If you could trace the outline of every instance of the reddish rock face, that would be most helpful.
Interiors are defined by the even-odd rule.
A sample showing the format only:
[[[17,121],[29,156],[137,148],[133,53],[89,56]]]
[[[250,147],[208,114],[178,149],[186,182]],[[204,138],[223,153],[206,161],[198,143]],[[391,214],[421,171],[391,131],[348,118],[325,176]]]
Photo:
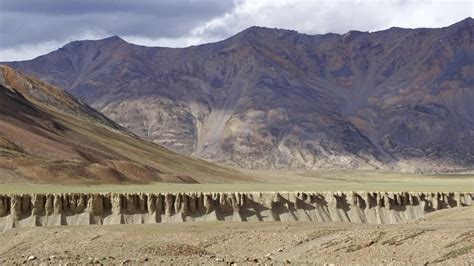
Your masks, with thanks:
[[[310,169],[333,168],[378,168],[408,171],[443,171],[472,168],[474,164],[474,59],[474,20],[469,18],[448,27],[436,29],[408,29],[394,28],[372,33],[352,31],[346,34],[305,35],[292,31],[252,27],[224,41],[181,49],[144,47],[130,44],[117,37],[96,41],[76,41],[48,54],[29,61],[8,63],[13,66],[65,88],[71,93],[140,136],[182,153],[250,168],[303,168]]]

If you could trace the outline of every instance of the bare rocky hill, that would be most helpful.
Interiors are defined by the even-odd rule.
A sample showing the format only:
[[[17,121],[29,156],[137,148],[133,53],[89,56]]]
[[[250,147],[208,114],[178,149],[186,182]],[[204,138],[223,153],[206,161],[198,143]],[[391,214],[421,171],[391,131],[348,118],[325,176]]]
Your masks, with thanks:
[[[58,50],[32,60],[8,64],[60,86],[139,136],[165,146],[177,152],[244,167],[270,169],[380,168],[393,170],[427,172],[472,169],[474,162],[474,19],[468,18],[451,26],[437,29],[410,29],[394,28],[372,33],[353,31],[343,34],[307,35],[287,30],[252,27],[224,41],[178,49],[137,46],[116,37],[95,41],[76,41],[68,44]]]
[[[140,139],[87,105],[78,101],[61,89],[21,73],[9,67],[0,65],[0,184],[7,182],[52,183],[56,184],[71,183],[83,184],[104,183],[139,183],[163,181],[172,182],[226,182],[246,179],[236,171],[217,166],[207,162],[180,155],[149,142]]]

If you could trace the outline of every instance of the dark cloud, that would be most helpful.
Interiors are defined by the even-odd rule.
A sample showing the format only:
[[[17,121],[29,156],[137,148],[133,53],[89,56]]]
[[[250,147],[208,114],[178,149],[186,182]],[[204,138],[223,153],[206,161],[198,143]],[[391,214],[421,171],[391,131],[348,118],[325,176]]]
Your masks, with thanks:
[[[84,0],[80,1],[74,0],[35,0],[31,1],[17,0],[1,0],[1,9],[7,12],[13,12],[29,14],[64,15],[74,15],[98,13],[101,14],[118,12],[140,14],[151,14],[165,16],[175,15],[179,16],[193,13],[198,16],[202,16],[207,17],[208,14],[219,14],[233,6],[233,2],[224,0]]]
[[[31,1],[13,0],[0,0],[0,49],[49,41],[63,42],[75,36],[79,37],[89,35],[106,37],[110,35],[133,36],[145,36],[149,38],[176,38],[188,34],[196,26],[233,9],[235,3],[231,0],[99,0],[72,1],[68,0],[35,0]]]

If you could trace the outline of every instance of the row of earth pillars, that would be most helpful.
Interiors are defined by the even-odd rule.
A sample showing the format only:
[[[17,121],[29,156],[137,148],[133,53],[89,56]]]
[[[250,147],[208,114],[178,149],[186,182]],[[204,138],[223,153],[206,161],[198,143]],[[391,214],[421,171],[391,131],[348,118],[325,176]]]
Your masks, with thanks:
[[[456,192],[450,193],[438,192],[434,193],[410,192],[332,192],[322,193],[300,192],[267,192],[239,193],[79,193],[0,195],[0,228],[6,229],[18,227],[64,225],[154,223],[171,222],[217,221],[333,221],[386,224],[421,218],[426,214],[441,209],[470,206],[474,197],[474,193],[469,192],[463,193]]]

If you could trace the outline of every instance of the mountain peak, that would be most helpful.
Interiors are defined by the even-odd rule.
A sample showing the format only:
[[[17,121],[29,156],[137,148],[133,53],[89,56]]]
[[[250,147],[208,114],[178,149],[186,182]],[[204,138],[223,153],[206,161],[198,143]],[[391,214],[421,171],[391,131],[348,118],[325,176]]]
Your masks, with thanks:
[[[231,40],[267,40],[284,37],[291,35],[299,34],[297,31],[293,30],[282,29],[276,28],[270,28],[258,26],[253,26],[244,30],[229,38]]]
[[[271,28],[259,26],[252,26],[244,30],[237,34],[238,35],[243,33],[244,34],[272,34],[291,33],[298,33],[297,31],[293,30],[284,29],[278,28]]]
[[[79,40],[70,42],[66,44],[62,47],[60,48],[68,48],[77,47],[86,44],[91,45],[103,45],[110,46],[124,44],[129,44],[125,40],[120,37],[116,35],[113,36],[96,40]]]
[[[118,35],[114,35],[103,39],[97,40],[101,42],[118,43],[127,43],[126,41],[119,36]]]
[[[468,17],[460,21],[449,26],[447,27],[473,27],[474,25],[474,19],[472,17]]]
[[[459,23],[474,23],[474,18],[470,17],[468,17],[458,22]]]

